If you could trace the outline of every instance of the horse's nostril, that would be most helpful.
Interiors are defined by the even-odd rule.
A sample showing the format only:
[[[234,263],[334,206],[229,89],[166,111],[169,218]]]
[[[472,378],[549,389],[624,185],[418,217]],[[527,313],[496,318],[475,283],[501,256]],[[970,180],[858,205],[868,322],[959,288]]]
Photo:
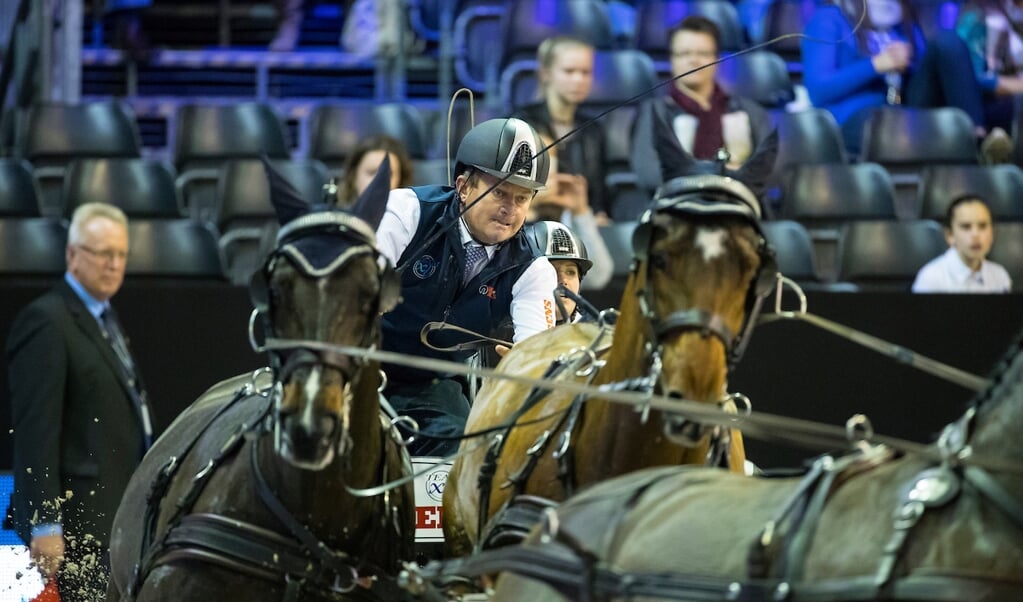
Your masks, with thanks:
[[[671,390],[666,393],[667,397],[674,399],[684,399],[684,396],[681,391],[675,390]]]
[[[318,428],[321,436],[328,436],[332,434],[337,424],[337,419],[333,416],[327,416],[320,417]]]

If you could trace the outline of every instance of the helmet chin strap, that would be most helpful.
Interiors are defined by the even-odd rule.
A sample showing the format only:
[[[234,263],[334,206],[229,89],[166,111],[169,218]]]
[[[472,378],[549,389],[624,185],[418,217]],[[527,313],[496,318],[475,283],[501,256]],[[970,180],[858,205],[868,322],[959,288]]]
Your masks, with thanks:
[[[485,247],[494,246],[498,245],[489,244],[484,242],[477,237],[469,225],[464,218],[464,211],[463,214],[459,216],[459,219],[472,240],[478,244]],[[464,200],[462,204],[464,207]],[[496,243],[499,245],[500,243]]]

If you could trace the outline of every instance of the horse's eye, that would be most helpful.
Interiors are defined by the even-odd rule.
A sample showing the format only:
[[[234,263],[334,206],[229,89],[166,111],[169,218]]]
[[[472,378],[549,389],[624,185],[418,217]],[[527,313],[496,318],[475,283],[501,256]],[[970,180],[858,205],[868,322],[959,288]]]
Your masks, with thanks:
[[[660,270],[664,270],[667,266],[667,260],[663,254],[651,254],[649,260],[651,266],[656,269]]]

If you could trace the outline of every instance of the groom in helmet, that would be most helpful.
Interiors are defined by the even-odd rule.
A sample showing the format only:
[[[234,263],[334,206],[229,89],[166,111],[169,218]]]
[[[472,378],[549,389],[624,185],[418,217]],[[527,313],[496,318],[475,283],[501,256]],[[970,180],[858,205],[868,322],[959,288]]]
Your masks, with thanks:
[[[475,350],[441,351],[424,345],[419,335],[425,323],[443,321],[487,336],[504,319],[510,318],[514,327],[514,343],[555,324],[554,292],[558,276],[533,237],[523,233],[523,225],[535,193],[545,187],[550,163],[535,129],[520,119],[504,118],[482,122],[467,133],[458,148],[453,172],[454,186],[422,186],[392,190],[377,235],[380,251],[400,268],[402,302],[382,319],[383,349],[416,356],[462,361]],[[389,363],[384,368],[389,381],[385,394],[397,412],[415,418],[423,435],[409,446],[411,455],[448,455],[457,450],[469,409],[461,378]],[[460,340],[435,332],[429,337],[432,346],[445,347],[458,344]],[[430,435],[451,438],[433,440]]]

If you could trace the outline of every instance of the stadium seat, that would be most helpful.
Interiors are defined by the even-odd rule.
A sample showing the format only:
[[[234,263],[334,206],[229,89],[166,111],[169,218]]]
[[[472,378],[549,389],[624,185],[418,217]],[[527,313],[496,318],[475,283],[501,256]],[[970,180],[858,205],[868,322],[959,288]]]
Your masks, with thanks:
[[[721,31],[720,51],[727,53],[746,48],[746,41],[741,22],[734,4],[723,0],[648,0],[638,4],[636,18],[636,48],[648,54],[656,63],[660,72],[666,73],[670,71],[669,61],[670,50],[668,32],[684,18],[690,15],[701,15],[716,23]]]
[[[129,218],[170,218],[175,219],[183,217],[175,186],[173,173],[165,164],[144,159],[82,159],[74,162],[69,168],[64,187],[64,218],[70,218],[76,208],[82,204],[90,202],[100,202],[111,203],[121,208]]]
[[[992,166],[950,165],[926,167],[921,171],[919,193],[922,218],[943,221],[948,206],[951,201],[966,194],[974,194],[985,200],[991,210],[995,223],[1007,221],[1023,222],[1023,170],[1016,165],[1004,164]]]
[[[37,104],[29,108],[18,137],[20,144],[20,154],[33,165],[33,174],[39,185],[41,213],[46,216],[58,217],[62,212],[61,192],[67,165],[77,158],[96,157],[100,158],[141,157],[141,140],[137,124],[129,111],[119,103],[112,100],[78,105],[50,104]]]
[[[929,164],[977,164],[978,158],[973,125],[966,113],[956,108],[919,109],[899,107],[886,107],[874,111],[863,128],[862,160],[879,163],[889,169],[918,169]]]
[[[374,134],[385,134],[403,142],[409,154],[412,159],[426,159],[426,133],[423,119],[416,107],[410,104],[397,102],[375,105],[372,114],[373,126],[376,130]]]
[[[784,113],[779,118],[778,124],[779,146],[774,168],[775,173],[780,173],[789,166],[822,163],[847,163],[848,159],[839,127],[832,114],[824,109],[814,108],[793,113]]]
[[[947,248],[941,226],[933,220],[895,220],[889,221],[855,221],[846,225],[839,244],[839,281],[854,283],[863,290],[909,291],[916,274],[923,265],[944,252]]]
[[[919,172],[925,165],[978,164],[978,154],[973,125],[966,113],[956,108],[915,109],[900,107],[886,107],[874,111],[864,126],[861,160],[878,163],[885,167],[892,176],[896,189],[897,213],[903,218],[920,214],[916,204],[918,197]]]
[[[67,239],[67,230],[60,222],[47,218],[0,218],[0,278],[6,279],[19,278],[45,279],[50,280],[64,272],[66,268],[65,257],[65,250]]]
[[[822,241],[814,238],[812,233],[801,224],[793,220],[762,221],[761,228],[775,252],[777,263],[782,274],[795,281],[806,291],[855,292],[857,287],[849,283],[833,282],[835,274],[835,241]]]
[[[414,160],[412,163],[413,171],[412,185],[447,185],[452,175],[448,167],[448,161],[442,158],[440,159]],[[452,166],[454,161],[454,157],[452,157]]]
[[[426,157],[426,134],[424,122],[415,106],[403,103],[390,103],[379,105],[347,103],[321,104],[314,108],[307,122],[309,145],[309,158],[321,161],[328,166],[331,172],[339,174],[346,158],[363,138],[384,133],[403,142],[412,158],[421,159]]]
[[[877,164],[865,163],[852,165],[840,164],[807,165],[788,169],[783,187],[785,200],[782,206],[781,215],[800,222],[808,228],[814,244],[818,273],[824,281],[835,280],[839,258],[839,241],[842,229],[848,222],[866,220],[890,220],[896,218],[893,185],[887,172]]]
[[[810,228],[835,228],[851,220],[880,220],[895,219],[894,190],[889,175],[880,165],[872,163],[838,164],[811,164],[791,167],[783,178],[784,202],[781,213],[785,218],[795,220]]]
[[[764,41],[791,34],[802,34],[809,19],[818,4],[813,0],[774,0],[768,4],[764,17],[763,32]],[[802,70],[800,37],[792,37],[783,39],[771,44],[770,49],[785,60],[790,72]]]
[[[17,218],[40,217],[40,212],[38,196],[30,165],[25,161],[18,159],[5,158],[0,160],[0,218]]]
[[[193,218],[207,223],[213,219],[218,171],[223,163],[231,159],[256,158],[263,154],[275,159],[286,159],[290,156],[283,124],[268,105],[256,102],[244,102],[235,104],[184,105],[178,109],[176,120],[176,136],[174,140],[173,161],[179,174],[177,184],[182,202]]]
[[[501,62],[502,67],[523,59],[535,59],[537,49],[544,40],[559,34],[568,34],[584,39],[599,50],[610,50],[614,44],[614,37],[604,2],[600,0],[562,0],[554,3],[549,0],[517,0],[506,4],[506,12],[501,24],[501,37],[504,53]]]
[[[215,235],[210,229],[187,218],[174,220],[160,219],[130,221],[128,228],[130,244],[126,273],[129,280],[142,277],[197,279],[223,281],[224,277]]]
[[[617,221],[607,226],[600,226],[599,231],[614,262],[613,276],[623,284],[629,273],[633,256],[632,237],[637,225],[637,221]]]
[[[448,118],[447,105],[436,111],[421,111],[427,127],[427,140],[431,141],[427,148],[427,157],[431,159],[447,158],[448,142],[450,136],[450,153],[453,159],[460,142],[464,136],[473,126],[489,119],[504,116],[505,112],[491,108],[481,102],[474,102],[474,115],[470,115],[470,108],[467,99],[456,104],[451,115],[450,135],[448,130]]]
[[[480,5],[464,8],[456,18],[453,38],[454,52],[454,69],[456,77],[460,84],[474,91],[497,95],[502,53],[501,46],[493,41],[501,39],[501,25],[506,9],[504,5]]]
[[[738,55],[719,64],[718,80],[723,89],[730,94],[751,98],[766,108],[782,108],[795,98],[794,89],[784,60],[773,51],[760,50]]]
[[[989,256],[991,260],[1001,264],[1009,273],[1012,280],[1014,291],[1023,291],[1023,222],[1013,223],[996,223],[994,242]]]
[[[225,273],[234,284],[247,284],[251,275],[261,262],[260,243],[269,224],[275,223],[276,215],[270,200],[269,183],[261,160],[235,160],[226,164],[221,171],[218,186],[217,226],[220,236],[218,244]],[[328,182],[330,175],[325,165],[317,160],[297,161],[277,160],[272,163],[280,174],[294,186],[308,204],[323,202],[323,186]]]
[[[847,163],[848,159],[839,127],[832,114],[827,110],[816,108],[792,113],[781,113],[778,117],[777,127],[778,133],[778,152],[771,175],[768,180],[766,203],[771,211],[771,215],[777,215],[779,209],[784,203],[784,190],[781,184],[788,170],[799,165],[822,163]]]
[[[779,271],[785,276],[801,284],[819,282],[815,265],[813,243],[808,232],[804,226],[797,222],[790,220],[778,220],[776,221],[766,221],[761,224],[762,231],[774,250]]]

